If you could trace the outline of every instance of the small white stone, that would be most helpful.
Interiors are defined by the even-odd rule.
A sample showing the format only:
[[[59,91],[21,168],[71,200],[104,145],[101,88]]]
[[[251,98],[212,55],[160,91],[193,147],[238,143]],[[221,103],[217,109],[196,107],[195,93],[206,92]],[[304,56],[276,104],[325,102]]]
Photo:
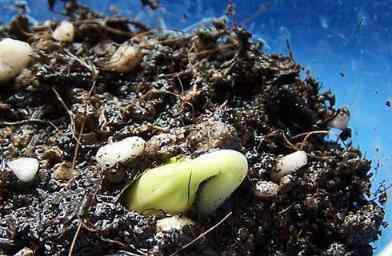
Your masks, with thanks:
[[[140,48],[136,46],[128,45],[130,44],[126,43],[122,45],[121,45],[112,56],[108,64],[107,65],[107,69],[114,72],[129,72],[133,70],[142,60],[143,56],[143,54]]]
[[[145,142],[142,138],[134,136],[135,137],[129,137],[117,142],[108,144],[104,146],[99,149],[96,155],[96,160],[101,167],[107,169],[105,168],[110,168],[114,166],[118,163],[121,163],[129,161],[143,154],[145,149]]]
[[[8,38],[6,38],[0,41],[0,83],[8,81],[14,78],[21,73],[24,68],[29,64],[32,58],[33,50],[29,44],[25,42]]]
[[[255,189],[255,193],[256,197],[263,199],[266,199],[271,198],[277,195],[279,190],[279,185],[273,182],[269,181],[258,181],[256,184]]]
[[[302,151],[297,151],[295,152],[287,155],[281,158],[277,161],[276,169],[275,170],[272,174],[271,176],[273,180],[278,181],[284,176],[288,174],[292,173],[296,171],[307,164],[308,161],[306,152]]]
[[[75,30],[74,25],[70,22],[66,21],[62,21],[53,32],[52,37],[56,40],[62,42],[72,42],[74,39]]]
[[[39,162],[37,159],[33,158],[18,158],[20,159],[13,160],[8,162],[7,164],[8,166],[12,171],[18,179],[24,182],[29,182],[33,180],[39,168]]]
[[[188,218],[176,216],[171,216],[173,217],[168,217],[158,220],[156,226],[158,232],[168,232],[174,230],[182,230],[185,226],[190,225],[194,225],[194,222]]]

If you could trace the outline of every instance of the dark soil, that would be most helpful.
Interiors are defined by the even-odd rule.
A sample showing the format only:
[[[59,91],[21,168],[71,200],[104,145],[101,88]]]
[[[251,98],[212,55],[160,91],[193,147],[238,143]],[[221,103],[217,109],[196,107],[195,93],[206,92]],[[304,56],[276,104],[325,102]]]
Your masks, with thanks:
[[[6,161],[21,157],[34,157],[40,160],[39,174],[33,184],[23,184],[3,165],[0,183],[0,254],[13,255],[26,246],[37,255],[67,255],[75,238],[72,255],[170,255],[214,225],[230,212],[232,216],[186,249],[179,251],[177,255],[320,255],[327,256],[372,255],[371,242],[377,240],[383,223],[384,210],[370,192],[371,162],[362,157],[361,152],[350,145],[350,130],[346,130],[337,141],[327,139],[326,134],[318,133],[306,137],[310,132],[328,130],[327,123],[339,113],[332,92],[321,93],[319,83],[308,74],[300,75],[304,71],[291,56],[269,55],[263,52],[262,44],[253,39],[250,33],[238,27],[229,27],[222,21],[217,21],[193,34],[157,33],[142,24],[123,17],[104,17],[70,1],[66,7],[69,19],[77,28],[74,43],[61,44],[51,39],[50,33],[56,26],[56,21],[33,27],[23,15],[0,29],[0,37],[10,37],[29,42],[36,54],[34,61],[16,80],[0,88],[0,141],[2,157]],[[215,148],[231,148],[243,152],[249,160],[249,175],[241,186],[214,215],[207,218],[192,216],[196,224],[181,231],[157,232],[155,224],[162,216],[144,216],[123,207],[117,197],[124,186],[145,169],[163,164],[170,158],[180,154],[195,156]],[[148,142],[147,150],[135,166],[118,166],[112,170],[100,170],[95,160],[96,150],[110,140],[117,141],[128,136],[140,136]],[[291,153],[302,147],[309,155],[309,163],[293,175],[282,179],[277,195],[261,199],[254,190],[258,181],[271,181],[270,175],[279,156]],[[131,72],[120,73],[108,68],[107,61],[120,44],[127,41],[143,50],[143,58]],[[54,174],[59,165],[75,169],[69,177],[59,177]]]

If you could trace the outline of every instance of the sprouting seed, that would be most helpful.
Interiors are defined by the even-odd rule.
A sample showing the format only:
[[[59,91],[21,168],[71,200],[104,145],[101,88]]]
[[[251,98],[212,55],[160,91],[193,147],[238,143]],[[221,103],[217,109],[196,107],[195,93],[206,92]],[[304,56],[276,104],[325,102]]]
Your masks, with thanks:
[[[247,175],[248,165],[246,158],[242,153],[232,150],[221,150],[204,154],[192,160],[187,160],[176,163],[164,165],[147,171],[134,183],[129,188],[126,192],[125,197],[126,205],[128,209],[148,214],[162,211],[173,214],[184,213],[192,208],[202,215],[206,215],[215,211],[235,190],[242,182]]]

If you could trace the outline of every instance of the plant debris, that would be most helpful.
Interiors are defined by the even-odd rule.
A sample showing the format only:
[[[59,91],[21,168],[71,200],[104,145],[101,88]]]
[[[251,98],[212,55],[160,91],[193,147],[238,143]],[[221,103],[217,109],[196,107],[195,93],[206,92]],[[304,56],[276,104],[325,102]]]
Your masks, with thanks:
[[[350,140],[351,131],[348,127],[349,109],[335,107],[335,97],[330,91],[322,92],[319,83],[309,75],[301,78],[302,67],[290,57],[264,53],[262,45],[250,33],[238,26],[228,26],[225,20],[218,20],[189,34],[155,32],[139,22],[123,17],[105,17],[73,1],[66,1],[64,12],[68,18],[67,23],[51,21],[32,26],[26,16],[18,16],[11,23],[0,28],[0,38],[11,38],[29,43],[33,50],[32,60],[17,77],[0,87],[0,147],[2,160],[0,178],[0,254],[71,255],[320,255],[372,256],[372,244],[379,236],[383,225],[384,213],[381,203],[370,198],[371,174],[370,161],[363,158],[361,152],[344,141]],[[118,200],[125,185],[138,178],[144,171],[164,164],[181,155],[193,158],[215,149],[235,149],[246,155],[249,167],[247,178],[223,205],[211,217],[189,216],[195,224],[163,232],[156,229],[157,221],[168,217],[166,213],[155,216],[147,216],[126,209]],[[146,142],[144,153],[130,163],[119,161],[107,168],[102,168],[95,157],[99,148],[135,135]],[[30,184],[20,183],[5,163],[20,158],[33,158],[39,160],[39,170]],[[278,159],[299,150],[306,152],[307,160],[298,170],[280,178],[279,183],[272,183],[272,175],[276,172]],[[65,23],[72,33],[57,41],[53,37],[54,30]],[[346,130],[336,141],[327,138],[330,126]],[[146,5],[156,9],[158,1],[141,1]],[[48,1],[52,9],[56,1]]]

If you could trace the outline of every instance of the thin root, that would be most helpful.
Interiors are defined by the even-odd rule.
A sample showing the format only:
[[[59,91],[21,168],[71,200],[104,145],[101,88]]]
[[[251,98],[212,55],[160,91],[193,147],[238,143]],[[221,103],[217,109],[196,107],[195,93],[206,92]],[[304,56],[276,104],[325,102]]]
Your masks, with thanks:
[[[73,251],[78,237],[80,231],[82,226],[82,222],[79,218],[79,223],[76,231],[71,244],[69,251],[68,256],[72,256]]]
[[[294,144],[289,141],[284,132],[281,133],[284,140],[288,147],[296,151],[299,151],[300,149],[294,145]]]
[[[87,101],[85,105],[84,113],[80,129],[78,139],[80,141],[83,134],[84,129],[86,124],[86,118],[89,104],[88,101]],[[76,144],[72,164],[72,169],[74,169],[75,168],[77,159],[81,144]],[[88,93],[88,100],[90,99],[92,95],[95,90],[96,83],[94,81]]]
[[[301,151],[305,146],[307,142],[310,137],[311,136],[317,134],[329,134],[329,131],[328,131],[322,130],[324,131],[314,131],[307,133],[302,142],[300,147]]]
[[[204,237],[209,233],[215,229],[219,226],[227,219],[232,215],[232,212],[230,212],[216,224],[204,232],[202,233],[197,237],[173,253],[169,255],[172,256],[174,256],[178,254],[182,251],[189,247],[195,243],[199,240]]]
[[[55,95],[57,99],[61,104],[66,111],[69,117],[71,125],[71,130],[73,139],[75,140],[77,144],[82,144],[76,135],[76,128],[75,121],[73,117],[74,115],[73,113],[68,107],[57,90],[53,87],[51,88]]]

